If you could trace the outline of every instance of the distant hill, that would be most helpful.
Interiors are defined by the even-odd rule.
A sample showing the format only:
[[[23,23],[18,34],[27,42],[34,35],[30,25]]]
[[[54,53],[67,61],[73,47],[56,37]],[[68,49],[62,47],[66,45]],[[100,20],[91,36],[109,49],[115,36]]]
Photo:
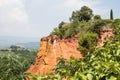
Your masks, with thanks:
[[[39,47],[39,42],[30,42],[26,43],[19,43],[15,45],[19,46],[30,49],[38,49]]]
[[[34,49],[38,49],[39,45],[39,42],[40,38],[36,38],[24,37],[15,37],[11,36],[13,37],[9,36],[0,36],[0,48],[7,48],[11,46],[12,45],[18,45],[22,46],[26,48]]]

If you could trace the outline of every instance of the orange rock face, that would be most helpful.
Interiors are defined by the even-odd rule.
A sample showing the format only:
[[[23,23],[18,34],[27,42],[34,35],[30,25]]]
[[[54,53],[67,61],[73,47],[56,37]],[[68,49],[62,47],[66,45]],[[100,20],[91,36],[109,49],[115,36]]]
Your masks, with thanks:
[[[99,34],[98,41],[97,45],[98,47],[103,46],[105,40],[110,39],[112,39],[114,37],[113,30],[114,29],[109,28],[111,29],[101,30]]]
[[[58,57],[62,57],[68,60],[69,60],[71,56],[77,59],[83,56],[81,55],[80,51],[77,50],[78,46],[78,40],[77,38],[63,39],[62,40],[60,39],[56,36],[47,36],[49,37],[45,37],[41,39],[40,47],[37,55],[36,61],[34,65],[31,65],[30,69],[28,69],[26,73],[38,74],[43,75],[47,74],[48,73],[54,68],[57,63],[56,60]],[[98,47],[103,46],[104,41],[107,39],[113,38],[114,37],[113,30],[111,29],[106,29],[101,31],[100,32],[98,37],[98,41],[97,45]]]
[[[81,57],[82,56],[78,50],[77,51],[78,45],[78,40],[77,38],[65,39],[60,40],[57,36],[47,36],[49,37],[45,37],[41,39],[40,47],[37,55],[36,61],[34,65],[31,65],[30,69],[26,71],[28,72],[27,73],[37,74],[44,75],[51,71],[55,66],[57,64],[56,60],[58,57],[62,57],[68,60],[68,58],[69,60],[71,56],[77,59]]]

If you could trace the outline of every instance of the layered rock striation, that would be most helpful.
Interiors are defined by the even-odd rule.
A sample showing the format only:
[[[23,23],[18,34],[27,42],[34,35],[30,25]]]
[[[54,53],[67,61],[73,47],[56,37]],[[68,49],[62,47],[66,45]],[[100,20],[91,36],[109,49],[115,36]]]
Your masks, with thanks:
[[[63,39],[62,40],[58,38],[58,37],[54,35],[54,36],[43,37],[41,40],[40,46],[37,56],[36,61],[34,65],[31,65],[30,69],[26,71],[28,72],[27,73],[37,74],[44,75],[51,71],[55,66],[57,63],[57,61],[56,61],[58,57],[62,57],[68,60],[69,59],[71,58],[69,57],[73,57],[77,59],[83,56],[81,55],[80,51],[77,50],[78,46],[78,40],[77,38]]]

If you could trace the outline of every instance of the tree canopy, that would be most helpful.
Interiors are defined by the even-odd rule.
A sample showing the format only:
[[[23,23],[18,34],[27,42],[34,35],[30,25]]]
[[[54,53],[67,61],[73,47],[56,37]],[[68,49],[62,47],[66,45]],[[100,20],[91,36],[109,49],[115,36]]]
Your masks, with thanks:
[[[82,7],[80,8],[82,9],[75,11],[73,11],[71,18],[70,16],[70,21],[77,21],[75,20],[80,21],[89,21],[93,16],[93,15],[92,11],[93,13],[92,9],[88,8],[90,7],[84,6]]]

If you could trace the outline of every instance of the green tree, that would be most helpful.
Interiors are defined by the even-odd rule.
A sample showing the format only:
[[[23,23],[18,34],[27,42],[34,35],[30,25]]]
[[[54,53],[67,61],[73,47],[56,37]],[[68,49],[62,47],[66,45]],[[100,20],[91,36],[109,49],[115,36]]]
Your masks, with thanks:
[[[110,19],[113,20],[113,10],[111,8],[110,13]]]
[[[70,21],[89,21],[93,16],[92,9],[88,8],[90,7],[85,6],[81,7],[81,9],[76,11],[75,12],[74,10],[70,19]]]
[[[95,15],[94,18],[94,20],[98,20],[102,18],[101,17],[100,15]]]
[[[58,26],[59,29],[63,28],[61,27],[66,23],[62,21]]]

